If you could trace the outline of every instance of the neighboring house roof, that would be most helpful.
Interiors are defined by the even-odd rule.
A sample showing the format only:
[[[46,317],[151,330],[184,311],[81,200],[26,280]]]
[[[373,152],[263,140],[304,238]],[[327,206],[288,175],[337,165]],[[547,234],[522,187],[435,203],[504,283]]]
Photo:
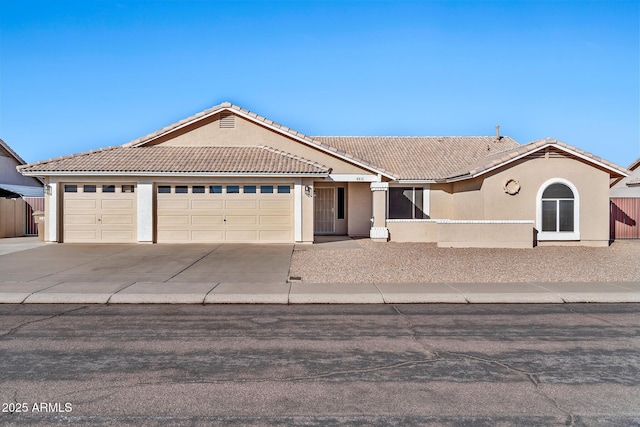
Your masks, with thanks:
[[[37,191],[38,188],[42,189],[43,181],[37,177],[26,178],[18,173],[14,165],[24,165],[26,162],[4,141],[0,139],[0,162],[0,185],[6,187],[10,186],[19,187],[29,187],[33,189],[27,191]],[[14,193],[22,195],[19,191]],[[9,159],[5,162],[5,157]],[[42,196],[32,196],[35,197],[43,197]]]
[[[640,165],[640,158],[638,158],[638,159],[631,163],[631,164],[628,168],[630,171],[634,171],[634,175],[638,175],[638,178],[633,178],[626,182],[626,185],[635,187],[636,186],[640,186],[640,174],[636,172]]]
[[[325,175],[330,172],[329,168],[315,162],[265,146],[245,147],[171,147],[161,146],[139,147],[129,146],[127,147],[112,147],[30,164],[19,167],[22,173],[29,175],[44,174],[48,175],[59,174],[97,173],[122,174],[126,173],[169,174],[188,173],[199,174],[278,174]]]
[[[335,147],[344,152],[348,156],[355,156],[386,170],[391,172],[393,176],[400,180],[439,180],[453,175],[461,169],[496,152],[500,152],[520,146],[516,141],[509,137],[502,137],[498,140],[493,136],[434,136],[418,137],[380,136],[359,136],[355,137],[335,136],[314,136],[315,140],[327,145]]]
[[[4,190],[8,192],[16,194],[22,197],[44,197],[44,189],[41,185],[40,187],[19,185],[5,184],[0,183],[0,190]]]
[[[1,138],[0,140],[0,151],[4,150],[5,152],[14,158],[17,162],[21,164],[25,164],[26,163],[16,152],[11,149],[8,144],[6,144]]]
[[[500,152],[484,157],[453,175],[448,177],[448,180],[464,179],[478,176],[544,149],[548,147],[552,147],[568,155],[582,159],[607,170],[615,176],[627,176],[629,171],[613,163],[578,148],[552,138],[544,138]]]

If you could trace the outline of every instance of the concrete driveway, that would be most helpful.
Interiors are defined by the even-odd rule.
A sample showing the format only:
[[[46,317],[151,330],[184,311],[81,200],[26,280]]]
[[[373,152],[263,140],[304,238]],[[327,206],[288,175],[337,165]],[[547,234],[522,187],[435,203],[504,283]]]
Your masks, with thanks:
[[[79,282],[175,282],[183,283],[210,282],[240,283],[244,282],[261,283],[283,283],[287,281],[293,248],[293,244],[188,244],[172,245],[104,244],[100,245],[80,244],[47,244],[31,249],[0,255],[0,281]]]

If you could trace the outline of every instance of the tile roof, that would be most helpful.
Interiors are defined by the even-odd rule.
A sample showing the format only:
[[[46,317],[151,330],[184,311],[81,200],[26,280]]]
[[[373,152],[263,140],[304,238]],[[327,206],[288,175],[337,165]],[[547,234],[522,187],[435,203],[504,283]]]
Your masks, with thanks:
[[[225,173],[304,174],[322,175],[331,172],[328,167],[270,147],[261,146],[245,147],[179,147],[152,146],[148,147],[112,147],[29,164],[18,168],[27,174],[75,172],[114,173]]]
[[[207,117],[218,113],[223,110],[232,110],[242,114],[254,120],[273,127],[285,133],[289,134],[298,138],[313,142],[313,139],[304,134],[282,125],[239,106],[228,102],[224,102],[200,112],[174,123],[167,126],[159,130],[124,144],[124,146],[129,147],[144,145],[154,139],[189,124]]]
[[[476,176],[486,171],[507,163],[510,161],[536,151],[548,145],[556,146],[561,149],[564,149],[593,161],[601,164],[623,175],[628,174],[627,170],[613,163],[578,148],[552,138],[545,138],[522,145],[519,145],[511,149],[496,153],[479,159],[475,162],[466,167],[461,169],[447,178],[452,178],[470,176]]]
[[[314,140],[341,150],[349,157],[353,156],[363,159],[367,162],[388,171],[395,177],[402,180],[435,180],[442,179],[455,175],[458,171],[486,158],[494,153],[512,149],[520,146],[516,141],[509,137],[502,137],[498,143],[495,136],[452,136],[400,137],[366,136],[349,137],[339,136],[314,136]]]
[[[125,147],[138,147],[150,144],[156,139],[178,129],[226,110],[235,112],[257,122],[273,128],[278,131],[304,142],[306,144],[341,157],[345,156],[344,150],[304,134],[239,106],[228,102],[224,102],[167,126],[159,130],[139,138],[122,145]],[[387,171],[379,167],[380,166],[354,155],[350,155],[347,159],[374,169],[376,173],[381,173],[386,175]]]

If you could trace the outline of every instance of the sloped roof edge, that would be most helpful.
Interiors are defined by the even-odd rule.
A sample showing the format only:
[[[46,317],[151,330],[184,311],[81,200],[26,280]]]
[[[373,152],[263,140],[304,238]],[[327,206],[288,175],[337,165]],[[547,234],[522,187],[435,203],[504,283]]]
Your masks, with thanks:
[[[547,147],[552,146],[589,162],[610,171],[617,177],[624,177],[630,174],[629,170],[576,147],[557,140],[553,138],[547,137],[527,143],[519,147],[501,152],[487,158],[485,162],[475,165],[470,170],[460,171],[460,173],[444,179],[445,182],[451,182],[474,178],[506,165]]]
[[[226,110],[231,111],[249,120],[267,127],[273,130],[293,138],[310,146],[364,168],[392,179],[397,179],[392,174],[385,170],[362,159],[352,156],[347,153],[342,152],[337,148],[315,140],[314,138],[292,129],[251,111],[229,102],[222,102],[222,103],[188,117],[149,134],[122,145],[124,147],[138,147],[146,144],[169,133],[190,125]]]

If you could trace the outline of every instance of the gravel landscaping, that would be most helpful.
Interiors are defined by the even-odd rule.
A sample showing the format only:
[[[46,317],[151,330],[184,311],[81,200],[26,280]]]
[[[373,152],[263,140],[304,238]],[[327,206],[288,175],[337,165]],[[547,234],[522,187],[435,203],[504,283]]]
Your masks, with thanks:
[[[437,248],[435,244],[417,243],[377,243],[365,239],[311,245],[311,247],[296,246],[292,258],[290,276],[301,278],[302,282],[313,283],[419,283],[518,282],[640,282],[640,240],[615,241],[610,247],[538,247],[531,249],[479,249]]]

